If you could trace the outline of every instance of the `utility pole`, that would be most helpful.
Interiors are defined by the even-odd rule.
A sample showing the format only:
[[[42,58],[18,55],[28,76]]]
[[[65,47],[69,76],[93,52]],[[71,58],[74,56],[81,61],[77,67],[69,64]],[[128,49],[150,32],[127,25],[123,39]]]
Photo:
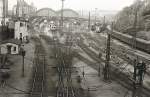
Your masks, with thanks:
[[[61,0],[62,2],[61,15],[61,25],[60,23],[61,27],[62,32],[63,30],[63,14],[64,2],[66,0]]]
[[[104,15],[104,25],[105,23],[106,17]]]
[[[5,10],[6,12],[5,7],[5,0],[3,0],[3,24],[5,27],[5,23],[6,13]]]
[[[96,25],[97,13],[97,8],[95,8],[95,23]]]
[[[104,21],[103,22],[105,26],[106,19],[105,15],[104,17]]]
[[[134,20],[133,27],[135,31],[134,30],[133,34],[132,38],[133,36],[133,40],[132,47],[134,51],[136,48],[136,38],[137,32],[136,34],[137,28],[137,8],[136,6],[135,12],[135,16]]]
[[[91,18],[90,13],[89,11],[89,17],[88,26],[89,32],[91,29],[90,30],[91,27],[91,21],[90,16]]]
[[[101,73],[100,70],[101,72],[101,67],[100,62],[99,62],[98,75],[100,78]],[[101,52],[99,52],[99,58],[103,57],[102,56]]]
[[[17,4],[16,11],[16,17],[19,17],[19,0],[17,0]]]
[[[105,81],[109,81],[110,79],[110,68],[109,64],[110,58],[110,45],[111,35],[109,34],[112,34],[108,32],[107,36],[108,34],[107,43],[106,54],[106,58],[104,70],[104,79]],[[112,30],[111,32],[113,32],[113,22],[112,25],[111,31]]]
[[[132,97],[142,97],[141,93],[143,84],[144,77],[146,70],[146,64],[143,62],[139,62],[138,57],[136,55],[134,56],[138,58],[136,59],[134,61],[134,67],[133,82],[133,90]],[[132,45],[134,52],[136,48],[136,41],[137,29],[137,25],[138,13],[139,3],[137,0],[136,4],[137,3],[136,7],[134,11],[135,11],[135,16],[134,20],[133,27],[135,30],[133,36],[133,45]]]
[[[25,8],[26,10],[25,5],[25,1],[23,0],[22,3],[22,16],[24,19],[25,15]]]
[[[4,28],[4,0],[1,2],[3,3],[2,16],[2,23],[1,21],[2,25],[2,32],[1,32],[3,35],[4,30],[3,26]],[[2,39],[3,41],[3,37],[1,37]],[[0,36],[1,36],[1,35],[0,34]]]

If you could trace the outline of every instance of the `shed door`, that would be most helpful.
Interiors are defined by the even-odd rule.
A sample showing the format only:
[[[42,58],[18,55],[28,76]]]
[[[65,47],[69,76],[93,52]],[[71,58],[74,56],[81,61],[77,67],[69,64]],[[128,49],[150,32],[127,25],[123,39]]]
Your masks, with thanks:
[[[12,46],[11,45],[7,45],[7,53],[10,54],[11,54],[11,48]]]

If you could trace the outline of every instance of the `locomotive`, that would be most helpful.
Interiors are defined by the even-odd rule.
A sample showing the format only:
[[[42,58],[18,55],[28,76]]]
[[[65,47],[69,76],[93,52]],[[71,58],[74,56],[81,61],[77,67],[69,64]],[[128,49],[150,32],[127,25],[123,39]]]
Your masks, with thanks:
[[[53,22],[55,21],[51,21],[49,25],[51,31],[56,31],[57,29],[57,27],[55,23]]]
[[[105,24],[96,23],[91,26],[91,31],[98,33],[100,33],[104,31],[105,31],[107,25]]]

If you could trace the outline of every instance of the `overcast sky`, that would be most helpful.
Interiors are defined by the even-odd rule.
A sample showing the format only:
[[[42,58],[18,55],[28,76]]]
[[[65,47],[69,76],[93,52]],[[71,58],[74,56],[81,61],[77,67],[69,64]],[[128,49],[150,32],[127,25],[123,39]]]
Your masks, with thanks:
[[[126,6],[128,6],[132,4],[134,0],[65,0],[65,8],[70,8],[76,10],[92,10],[96,8],[98,8],[100,10],[120,10]],[[30,4],[32,1],[34,4],[38,9],[46,7],[49,7],[55,10],[59,10],[61,7],[61,0],[24,0]],[[12,8],[13,5],[16,4],[17,0],[9,0],[9,9]]]

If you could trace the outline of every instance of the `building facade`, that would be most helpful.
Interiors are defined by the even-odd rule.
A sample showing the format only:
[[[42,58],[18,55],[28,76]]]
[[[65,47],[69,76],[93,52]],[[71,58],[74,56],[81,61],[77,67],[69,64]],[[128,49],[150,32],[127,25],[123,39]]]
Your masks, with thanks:
[[[32,2],[31,5],[27,4],[28,3],[23,0],[17,0],[17,5],[14,5],[13,8],[13,15],[19,17],[30,16],[35,14],[37,10],[36,6],[35,8]]]
[[[3,19],[7,17],[8,13],[8,0],[0,0],[0,24],[1,26],[3,22],[4,24]],[[6,23],[6,22],[5,21],[5,23]]]
[[[0,18],[4,17],[3,16],[7,17],[8,13],[8,0],[0,0]]]

